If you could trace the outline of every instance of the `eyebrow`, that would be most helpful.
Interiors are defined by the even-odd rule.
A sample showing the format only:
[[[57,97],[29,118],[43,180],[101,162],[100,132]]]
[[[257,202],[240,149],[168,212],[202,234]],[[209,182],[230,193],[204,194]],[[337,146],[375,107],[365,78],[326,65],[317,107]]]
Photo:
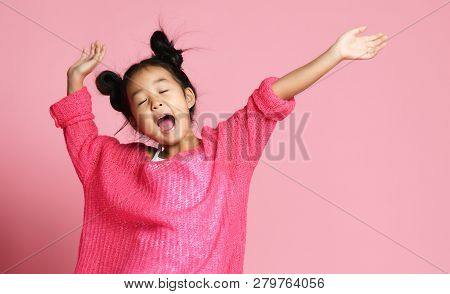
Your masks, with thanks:
[[[165,78],[161,78],[159,79],[154,82],[153,81],[153,85],[159,82],[165,81],[169,81]],[[132,98],[137,94],[142,91],[143,91],[143,89],[139,89],[135,91],[134,91],[131,96]]]

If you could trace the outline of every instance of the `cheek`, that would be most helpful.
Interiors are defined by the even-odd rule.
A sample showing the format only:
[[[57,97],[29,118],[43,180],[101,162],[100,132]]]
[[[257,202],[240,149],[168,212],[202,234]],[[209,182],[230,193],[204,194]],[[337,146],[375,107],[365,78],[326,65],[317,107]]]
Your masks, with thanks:
[[[138,125],[137,126],[140,131],[146,133],[150,132],[154,132],[156,127],[157,127],[153,120],[152,116],[149,112],[145,111],[137,111],[136,114],[136,118],[135,116]]]
[[[190,120],[190,117],[189,110],[187,102],[184,97],[185,96],[181,96],[181,98],[179,98],[172,100],[173,106],[176,108],[172,110],[174,111],[172,112],[177,113],[177,117],[180,122],[184,124],[185,124],[187,120],[189,124]]]

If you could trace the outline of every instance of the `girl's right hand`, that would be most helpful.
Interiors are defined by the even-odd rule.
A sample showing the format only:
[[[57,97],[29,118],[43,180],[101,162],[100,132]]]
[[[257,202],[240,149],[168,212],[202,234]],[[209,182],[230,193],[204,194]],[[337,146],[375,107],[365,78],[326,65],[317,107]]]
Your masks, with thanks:
[[[89,55],[87,53],[85,47],[83,50],[80,58],[69,68],[67,72],[68,80],[83,80],[88,74],[92,72],[97,65],[103,58],[106,51],[106,47],[97,40],[95,42],[91,43]]]

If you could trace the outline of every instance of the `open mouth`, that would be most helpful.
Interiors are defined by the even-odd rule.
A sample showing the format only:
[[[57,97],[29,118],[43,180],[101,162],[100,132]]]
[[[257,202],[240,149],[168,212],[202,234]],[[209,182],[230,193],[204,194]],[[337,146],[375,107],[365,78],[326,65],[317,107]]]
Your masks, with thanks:
[[[161,131],[161,132],[166,133],[175,128],[175,119],[173,115],[167,114],[157,120],[157,124]]]

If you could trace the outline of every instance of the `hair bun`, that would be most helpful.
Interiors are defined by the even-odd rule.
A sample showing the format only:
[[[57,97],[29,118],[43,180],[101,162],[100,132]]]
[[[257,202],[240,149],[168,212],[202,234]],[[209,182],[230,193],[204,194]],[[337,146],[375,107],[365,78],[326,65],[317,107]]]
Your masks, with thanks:
[[[122,108],[120,100],[122,79],[119,75],[109,70],[105,70],[98,75],[95,81],[97,87],[100,92],[104,95],[110,96],[110,102],[112,107],[118,112],[122,112]]]
[[[181,67],[183,60],[182,54],[183,50],[179,49],[175,49],[172,41],[169,41],[166,35],[163,30],[155,31],[151,37],[150,42],[151,48],[155,55],[164,60],[169,62],[173,64],[177,67],[181,69]]]

